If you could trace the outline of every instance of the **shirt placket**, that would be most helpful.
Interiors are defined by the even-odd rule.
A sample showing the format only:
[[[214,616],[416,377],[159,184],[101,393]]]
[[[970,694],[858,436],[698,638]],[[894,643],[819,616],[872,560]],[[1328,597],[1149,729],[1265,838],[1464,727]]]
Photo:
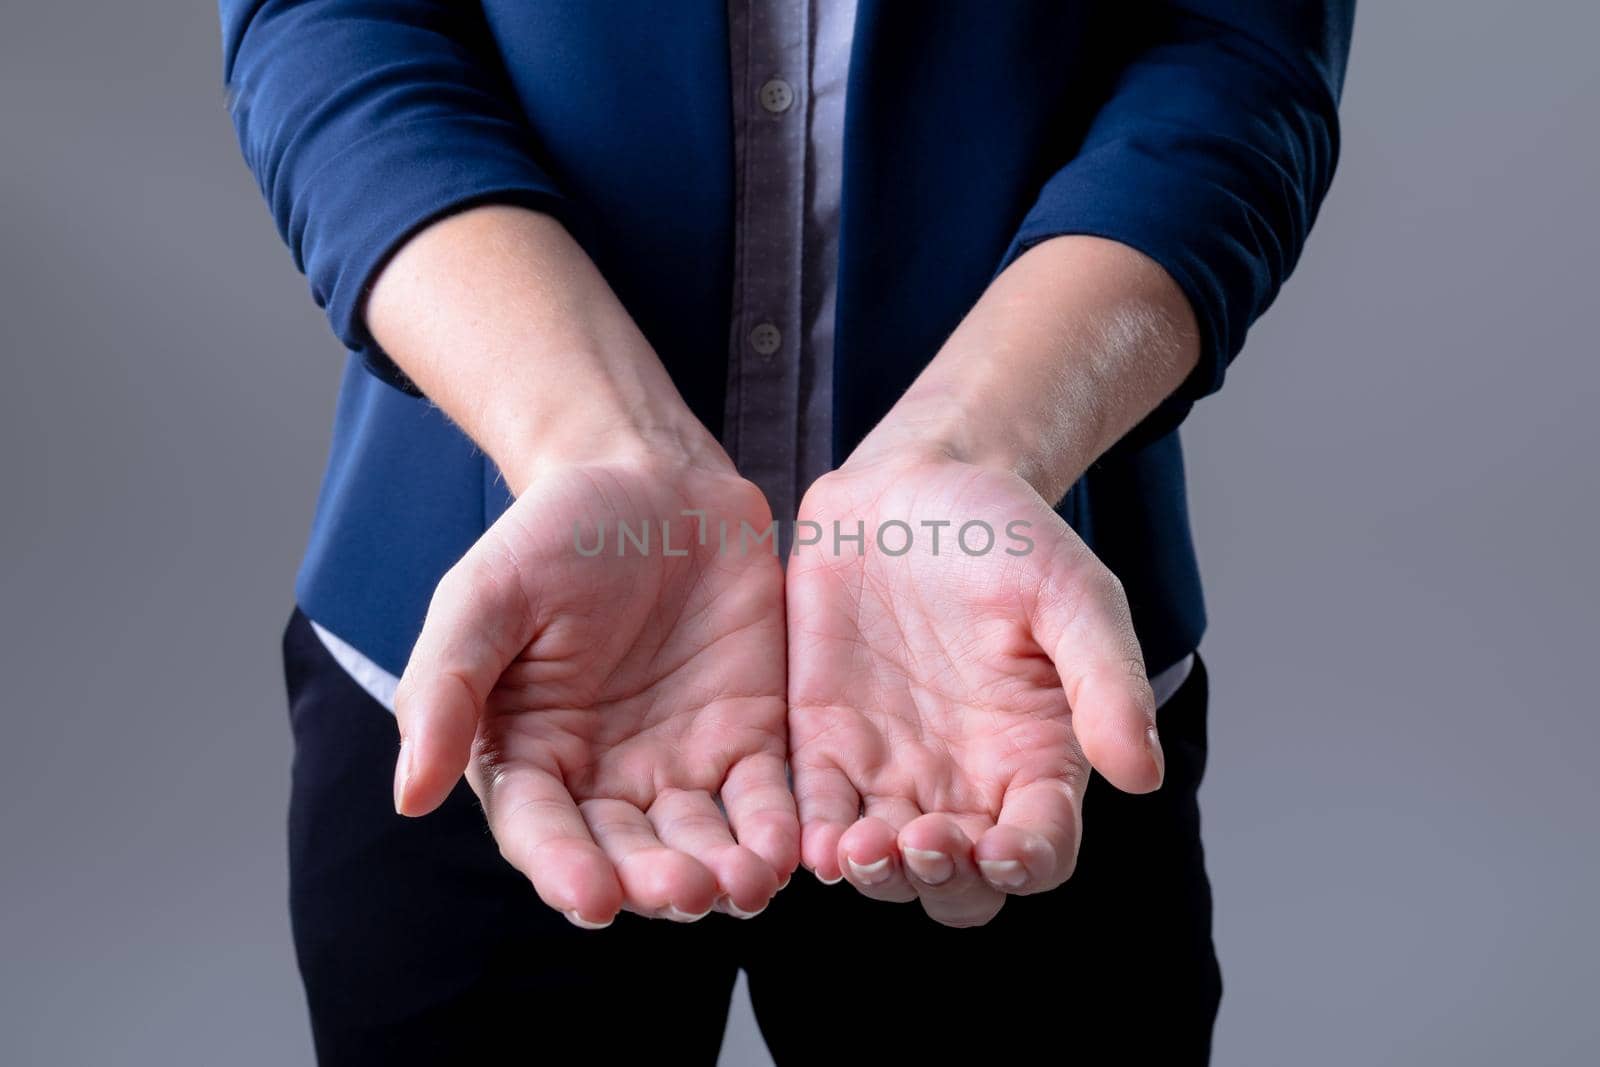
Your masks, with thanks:
[[[736,167],[736,249],[725,442],[742,473],[764,491],[776,518],[785,523],[795,517],[800,377],[804,340],[802,325],[802,258],[809,25],[806,5],[733,2],[731,11]]]

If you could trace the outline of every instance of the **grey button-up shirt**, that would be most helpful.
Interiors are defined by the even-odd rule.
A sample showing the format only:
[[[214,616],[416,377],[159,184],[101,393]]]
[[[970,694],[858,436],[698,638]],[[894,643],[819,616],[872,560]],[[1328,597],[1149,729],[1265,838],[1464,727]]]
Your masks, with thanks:
[[[846,86],[856,10],[856,0],[728,0],[735,163],[735,254],[729,365],[723,443],[742,473],[765,492],[775,518],[787,529],[809,482],[831,468],[833,338]]]

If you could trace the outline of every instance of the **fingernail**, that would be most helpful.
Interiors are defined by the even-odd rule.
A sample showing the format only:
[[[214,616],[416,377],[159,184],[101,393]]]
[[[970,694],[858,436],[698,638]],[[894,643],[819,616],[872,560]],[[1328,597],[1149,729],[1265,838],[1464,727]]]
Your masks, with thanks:
[[[696,914],[686,912],[679,909],[674,905],[669,905],[665,916],[672,921],[687,923],[697,922],[707,916],[712,911],[709,907],[700,913]]]
[[[789,886],[792,876],[792,871],[791,874],[784,877],[777,890],[781,891]]]
[[[812,872],[819,882],[825,885],[835,885],[843,880],[843,873],[833,878],[827,878],[821,875],[819,871]]]
[[[596,930],[608,928],[613,922],[609,919],[604,922],[595,922],[585,919],[576,909],[564,913],[569,922],[582,929],[589,930]]]
[[[742,909],[732,901],[731,897],[725,895],[718,898],[718,904],[729,914],[736,918],[744,920],[753,918],[765,910],[766,904],[754,911],[746,911]]]
[[[989,861],[979,860],[979,868],[987,880],[998,887],[1008,889],[1020,888],[1028,881],[1028,872],[1021,862],[1015,860]]]
[[[1146,729],[1146,742],[1149,753],[1157,768],[1159,778],[1164,780],[1165,764],[1163,747],[1160,741],[1157,727],[1153,724]]]
[[[889,869],[889,858],[885,857],[873,863],[864,865],[856,863],[853,859],[846,859],[850,869],[856,880],[865,885],[874,885],[887,880],[892,873]]]
[[[394,806],[397,813],[403,814],[403,801],[406,788],[411,776],[411,747],[410,738],[402,737],[401,744],[397,760],[394,781]]]
[[[927,884],[937,886],[947,881],[954,875],[954,864],[950,856],[940,851],[906,848],[902,850],[906,862],[906,866],[917,879]]]

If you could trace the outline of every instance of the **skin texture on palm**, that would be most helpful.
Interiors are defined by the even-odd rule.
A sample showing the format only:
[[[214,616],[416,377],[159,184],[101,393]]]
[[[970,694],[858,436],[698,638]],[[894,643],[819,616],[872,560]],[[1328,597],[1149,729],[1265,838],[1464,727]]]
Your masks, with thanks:
[[[869,897],[899,901],[919,899],[931,917],[951,925],[979,925],[997,914],[1007,894],[1046,891],[1069,877],[1077,852],[1082,797],[1091,764],[1121,789],[1140,792],[1158,787],[1163,767],[1154,728],[1154,703],[1120,585],[1028,483],[1014,474],[934,456],[850,465],[817,481],[802,504],[801,518],[821,524],[822,543],[798,549],[788,568],[790,743],[794,783],[803,830],[802,861],[826,881],[844,876]],[[982,554],[969,554],[958,541],[962,524],[986,522],[994,538]],[[832,543],[835,521],[851,536],[863,523],[865,545]],[[892,522],[906,523],[915,536],[907,552],[905,530],[895,527],[877,544],[875,530]],[[975,525],[966,541],[974,553],[990,539]]]
[[[715,906],[741,916],[761,910],[798,863],[798,826],[785,775],[785,642],[781,566],[767,545],[725,549],[686,511],[699,510],[765,531],[771,517],[760,491],[730,471],[683,464],[627,462],[556,468],[537,478],[439,585],[395,701],[404,741],[396,779],[396,807],[413,816],[436,808],[465,771],[505,858],[529,877],[542,899],[580,925],[604,925],[621,909],[678,920],[696,919]],[[621,540],[619,522],[634,536]]]

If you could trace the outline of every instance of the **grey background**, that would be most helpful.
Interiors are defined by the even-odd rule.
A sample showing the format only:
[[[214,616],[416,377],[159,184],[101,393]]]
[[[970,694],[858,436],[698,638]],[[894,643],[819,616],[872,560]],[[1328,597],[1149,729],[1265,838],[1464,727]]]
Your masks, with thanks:
[[[1595,335],[1600,175],[1600,13],[1588,3],[1382,0],[1362,9],[1348,92],[1343,168],[1300,272],[1256,334],[1224,393],[1200,409],[1188,429],[1196,528],[1212,602],[1213,758],[1204,795],[1226,993],[1216,1049],[1218,1064],[1579,1064],[1600,1048],[1596,748],[1596,478],[1600,361]],[[222,104],[215,13],[207,2],[2,3],[0,23],[0,549],[0,1061],[19,1064],[296,1064],[311,1058],[285,916],[283,819],[289,746],[275,649],[326,443],[339,354],[275,235],[237,152]],[[752,1062],[756,1040],[738,1014],[725,1060]]]

